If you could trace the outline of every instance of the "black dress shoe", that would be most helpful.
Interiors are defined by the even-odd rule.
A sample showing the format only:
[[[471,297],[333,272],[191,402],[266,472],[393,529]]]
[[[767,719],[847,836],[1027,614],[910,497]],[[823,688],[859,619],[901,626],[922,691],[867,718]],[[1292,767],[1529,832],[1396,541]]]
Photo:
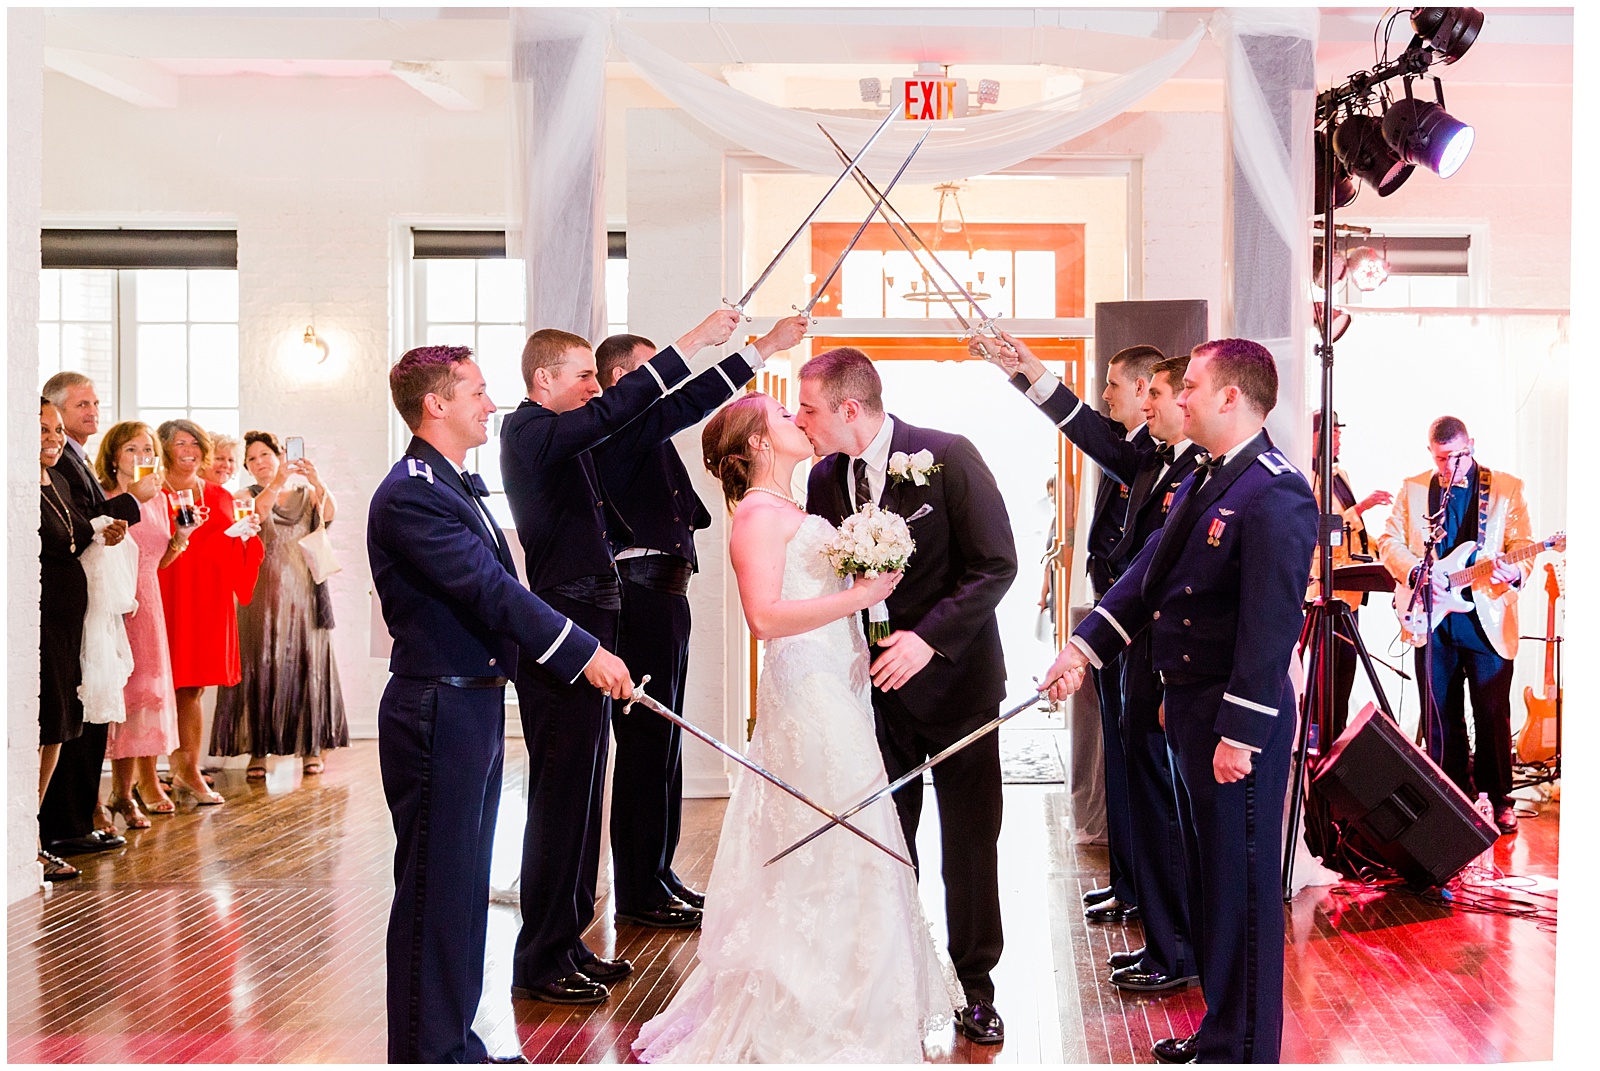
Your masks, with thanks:
[[[609,985],[628,977],[633,971],[633,966],[630,961],[623,959],[612,961],[597,958],[581,965],[580,970],[583,975],[593,981]]]
[[[676,898],[691,907],[703,910],[705,902],[705,893],[693,890],[685,886],[676,886],[673,891]]]
[[[1082,894],[1082,901],[1085,906],[1091,906],[1112,898],[1115,892],[1113,886],[1109,886],[1090,890]]]
[[[1140,918],[1137,905],[1124,903],[1113,896],[1086,909],[1084,913],[1087,921],[1099,923],[1124,922]]]
[[[1005,1034],[1003,1021],[991,1002],[986,1000],[978,1000],[960,1010],[958,1017],[958,1028],[963,1035],[977,1044],[998,1044],[1004,1041]]]
[[[609,988],[581,973],[576,973],[539,986],[531,987],[512,986],[512,996],[519,998],[536,1000],[552,1004],[581,1005],[603,1003],[609,996]]]
[[[45,846],[48,851],[61,856],[93,853],[120,848],[126,844],[126,839],[121,835],[109,834],[102,830],[95,830],[82,837],[51,842]]]
[[[690,929],[699,927],[702,920],[702,912],[681,901],[675,899],[660,907],[652,910],[638,911],[616,911],[616,922],[665,929]]]
[[[1197,1034],[1182,1038],[1169,1038],[1158,1041],[1153,1045],[1151,1052],[1158,1062],[1169,1063],[1184,1063],[1195,1062],[1197,1058]]]
[[[510,1056],[501,1056],[487,1055],[479,1062],[483,1064],[527,1064],[531,1062],[523,1055],[519,1054]]]
[[[1515,812],[1514,805],[1508,805],[1495,811],[1495,823],[1501,834],[1509,834],[1517,831],[1519,822]]]
[[[1111,983],[1118,988],[1132,991],[1151,992],[1183,987],[1198,982],[1198,975],[1174,976],[1167,975],[1158,971],[1145,969],[1141,964],[1114,970],[1110,977]]]
[[[1124,968],[1138,965],[1142,960],[1145,953],[1145,948],[1141,947],[1132,951],[1125,951],[1113,952],[1108,958],[1107,963],[1114,971]]]

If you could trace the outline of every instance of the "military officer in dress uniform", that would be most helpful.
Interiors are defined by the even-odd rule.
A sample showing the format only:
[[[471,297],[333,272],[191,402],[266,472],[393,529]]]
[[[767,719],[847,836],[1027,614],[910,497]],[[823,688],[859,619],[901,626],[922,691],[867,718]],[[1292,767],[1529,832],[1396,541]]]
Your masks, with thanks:
[[[519,646],[552,677],[568,682],[582,677],[598,690],[620,698],[633,692],[627,668],[591,635],[518,584],[508,545],[487,510],[481,477],[462,469],[467,450],[487,442],[486,422],[494,410],[482,375],[466,347],[434,346],[408,351],[390,371],[392,401],[415,435],[370,502],[367,551],[386,626],[393,638],[390,679],[379,704],[380,769],[397,839],[394,898],[387,935],[388,1058],[392,1062],[486,1062],[486,1047],[472,1029],[483,982],[490,857],[501,791],[505,683],[517,673]]]
[[[1036,359],[1022,361],[1011,380],[1064,434],[1102,469],[1087,544],[1087,568],[1096,600],[1102,597],[1119,576],[1112,564],[1112,551],[1123,538],[1130,488],[1144,460],[1154,455],[1156,447],[1140,409],[1153,365],[1165,356],[1156,347],[1141,345],[1120,350],[1110,358],[1103,396],[1109,416],[1092,409]],[[1110,880],[1107,885],[1084,894],[1085,916],[1092,922],[1120,922],[1139,917],[1132,848],[1134,833],[1129,817],[1127,765],[1122,742],[1121,658],[1094,669],[1093,676],[1101,717]],[[1020,355],[1016,338],[1000,331],[998,340]],[[977,355],[980,340],[974,340],[970,348]]]
[[[705,419],[753,377],[758,367],[774,353],[794,347],[805,335],[807,317],[786,318],[744,351],[703,371],[593,450],[599,479],[633,537],[615,556],[623,590],[617,650],[637,675],[651,677],[650,693],[670,710],[681,711],[690,637],[689,579],[697,569],[694,533],[712,523],[670,438]],[[671,867],[680,831],[682,790],[681,730],[666,719],[643,713],[611,722],[616,744],[610,818],[615,913],[619,921],[660,928],[694,928],[703,896],[685,885]],[[611,335],[594,349],[599,381],[608,389],[657,354],[655,343],[638,335]]]
[[[529,395],[501,426],[501,473],[523,550],[529,588],[611,649],[616,642],[622,593],[614,552],[633,545],[632,532],[599,478],[592,450],[638,418],[690,375],[685,360],[707,346],[727,342],[740,317],[728,308],[711,314],[696,328],[602,392],[590,343],[568,332],[545,328],[530,336],[522,354],[522,373]],[[562,1004],[593,1004],[608,999],[609,986],[633,971],[627,960],[603,961],[580,938],[594,917],[610,712],[607,692],[536,666],[524,666],[515,683],[530,765],[520,887],[522,922],[513,955],[512,995]],[[725,375],[749,374],[752,358],[740,352],[722,360]]]
[[[1146,543],[1128,570],[1079,628],[1044,678],[1052,698],[1061,699],[1081,685],[1086,669],[1122,651],[1141,630],[1149,630],[1153,666],[1163,675],[1166,735],[1175,761],[1194,939],[1207,1012],[1195,1036],[1159,1040],[1152,1054],[1162,1062],[1276,1062],[1281,1043],[1284,921],[1279,882],[1281,835],[1295,717],[1295,696],[1287,671],[1303,619],[1302,605],[1317,528],[1317,508],[1307,480],[1272,445],[1263,425],[1277,398],[1277,373],[1269,351],[1249,340],[1223,339],[1196,346],[1183,381],[1184,432],[1211,455],[1179,489],[1160,537]]]

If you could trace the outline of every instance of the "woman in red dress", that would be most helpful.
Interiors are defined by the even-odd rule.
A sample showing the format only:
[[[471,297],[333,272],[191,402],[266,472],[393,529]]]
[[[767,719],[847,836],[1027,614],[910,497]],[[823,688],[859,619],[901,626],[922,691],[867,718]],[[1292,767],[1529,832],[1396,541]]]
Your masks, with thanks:
[[[210,437],[194,422],[181,419],[164,422],[158,430],[164,458],[167,494],[171,510],[177,512],[180,492],[189,492],[201,525],[191,534],[186,551],[159,574],[177,706],[179,748],[169,756],[174,792],[191,794],[201,806],[221,804],[225,798],[207,786],[199,766],[202,750],[202,693],[207,686],[237,684],[242,677],[235,606],[250,602],[265,550],[248,515],[249,534],[240,537],[225,534],[235,523],[233,496],[221,485],[204,481],[199,472],[212,462]]]

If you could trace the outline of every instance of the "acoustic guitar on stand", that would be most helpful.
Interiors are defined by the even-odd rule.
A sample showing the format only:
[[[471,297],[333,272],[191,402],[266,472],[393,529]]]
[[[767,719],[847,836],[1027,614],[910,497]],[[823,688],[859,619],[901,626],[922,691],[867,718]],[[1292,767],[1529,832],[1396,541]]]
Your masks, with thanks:
[[[1468,611],[1473,605],[1465,596],[1471,588],[1490,595],[1491,575],[1496,562],[1517,563],[1534,557],[1548,549],[1564,552],[1566,547],[1566,533],[1558,532],[1550,537],[1504,555],[1488,558],[1470,565],[1468,561],[1479,548],[1473,543],[1464,543],[1434,564],[1433,571],[1433,602],[1431,614],[1424,613],[1422,598],[1412,604],[1413,589],[1402,582],[1396,585],[1394,604],[1400,619],[1402,636],[1411,646],[1420,647],[1426,643],[1430,634],[1450,613]]]
[[[1517,738],[1516,757],[1519,763],[1530,765],[1548,762],[1555,757],[1558,749],[1558,731],[1557,710],[1560,700],[1555,667],[1556,637],[1556,604],[1561,592],[1554,564],[1545,563],[1547,576],[1545,590],[1548,600],[1543,687],[1538,695],[1530,685],[1524,691],[1527,719]]]

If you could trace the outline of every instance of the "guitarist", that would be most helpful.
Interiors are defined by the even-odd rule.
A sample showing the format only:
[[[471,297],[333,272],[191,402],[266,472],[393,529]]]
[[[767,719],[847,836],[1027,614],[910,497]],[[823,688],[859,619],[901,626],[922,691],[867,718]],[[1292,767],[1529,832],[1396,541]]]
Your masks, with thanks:
[[[1509,796],[1511,777],[1510,689],[1519,634],[1517,596],[1532,568],[1531,560],[1513,564],[1497,560],[1487,583],[1476,585],[1466,593],[1471,609],[1446,615],[1426,637],[1432,656],[1432,706],[1424,711],[1428,754],[1468,796],[1487,792],[1501,833],[1515,832],[1518,823]],[[1398,582],[1412,589],[1419,582],[1429,516],[1442,511],[1443,538],[1435,550],[1439,559],[1466,543],[1476,544],[1473,560],[1502,555],[1532,545],[1522,480],[1481,466],[1473,459],[1473,441],[1461,419],[1442,415],[1429,426],[1429,446],[1435,469],[1406,479],[1397,495],[1384,533],[1378,541],[1381,560]],[[1471,697],[1477,754],[1469,756],[1462,692]],[[1419,680],[1426,673],[1425,649],[1416,652]]]

